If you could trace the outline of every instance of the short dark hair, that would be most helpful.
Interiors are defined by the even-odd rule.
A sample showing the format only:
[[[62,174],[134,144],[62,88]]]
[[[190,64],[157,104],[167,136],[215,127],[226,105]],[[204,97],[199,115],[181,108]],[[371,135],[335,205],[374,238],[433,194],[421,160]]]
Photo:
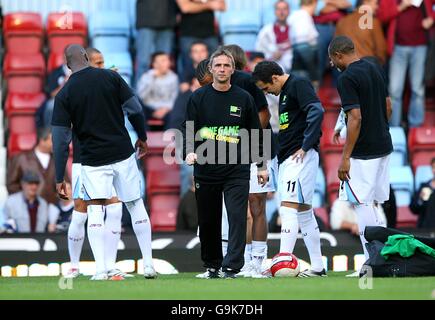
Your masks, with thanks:
[[[330,44],[328,49],[328,53],[331,55],[338,53],[345,54],[349,54],[355,52],[355,47],[353,42],[349,37],[343,36],[338,36],[334,38],[333,39]]]
[[[216,57],[223,56],[227,56],[230,60],[233,68],[235,68],[235,61],[233,56],[230,51],[229,51],[222,47],[219,47],[211,56],[209,59],[209,67],[212,67],[213,62]]]
[[[37,129],[37,140],[38,142],[42,140],[46,140],[49,136],[51,133],[51,128],[49,127],[41,127]]]
[[[169,54],[163,51],[158,51],[154,52],[151,56],[151,61],[150,65],[152,66],[152,65],[157,57],[163,55],[165,55],[169,57]]]
[[[223,49],[228,50],[232,55],[234,59],[235,63],[235,69],[238,70],[242,70],[246,67],[247,63],[247,59],[245,51],[239,46],[235,44],[230,44],[232,45],[227,45],[223,46]]]
[[[284,73],[283,69],[279,66],[279,64],[273,61],[260,61],[256,66],[252,74],[253,81],[258,82],[258,81],[262,81],[264,83],[272,83],[272,76],[275,75],[282,76]]]
[[[193,42],[190,46],[189,52],[195,45],[202,45],[206,47],[208,51],[208,47],[206,43],[200,40],[197,40]]]
[[[94,54],[102,54],[100,53],[102,52],[97,49],[92,47],[88,47],[87,49],[86,47],[86,51],[89,57]]]
[[[202,60],[198,65],[195,71],[195,76],[198,80],[201,84],[202,83],[206,76],[211,75],[211,74],[208,67],[210,62],[209,58],[204,60]]]

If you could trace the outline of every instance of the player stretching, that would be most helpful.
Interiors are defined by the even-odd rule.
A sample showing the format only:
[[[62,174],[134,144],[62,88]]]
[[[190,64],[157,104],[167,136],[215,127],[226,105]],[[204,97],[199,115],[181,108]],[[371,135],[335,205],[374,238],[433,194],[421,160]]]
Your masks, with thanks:
[[[73,150],[72,181],[74,205],[74,209],[68,231],[68,249],[70,257],[71,268],[65,278],[75,278],[80,275],[79,268],[79,262],[85,235],[85,225],[87,218],[87,208],[84,200],[81,175],[80,146],[77,138],[73,135]],[[115,267],[118,244],[120,239],[121,233],[122,204],[115,196],[105,202],[105,212],[106,216],[105,223],[104,239],[105,247],[105,262],[107,273],[110,280],[114,277],[119,279],[133,276],[123,272]],[[90,64],[93,68],[104,68],[104,58],[101,52],[93,48],[87,48],[86,51],[88,55]]]
[[[97,280],[106,280],[108,276],[105,264],[104,217],[104,205],[107,199],[111,199],[113,186],[119,199],[125,203],[131,215],[132,223],[144,259],[144,277],[153,279],[156,275],[152,262],[151,241],[151,228],[149,218],[140,195],[140,177],[135,158],[135,152],[124,124],[123,110],[127,113],[128,117],[139,137],[136,146],[139,158],[144,156],[147,150],[145,124],[141,105],[125,81],[114,71],[93,68],[89,66],[89,59],[85,49],[78,45],[70,45],[66,51],[67,65],[73,72],[69,80],[56,97],[52,121],[54,154],[56,167],[57,192],[61,198],[66,198],[66,190],[63,178],[69,150],[68,146],[71,139],[71,128],[79,141],[81,149],[80,158],[82,166],[81,172],[82,184],[88,215],[88,236],[96,264],[96,274],[90,279]]]
[[[329,55],[332,63],[342,73],[338,80],[338,90],[342,103],[342,110],[346,113],[347,135],[340,166],[338,172],[338,176],[341,182],[339,196],[340,200],[346,200],[353,203],[357,216],[360,237],[366,260],[369,256],[365,246],[367,242],[364,236],[365,226],[384,226],[384,223],[375,206],[375,201],[380,204],[389,199],[389,156],[393,149],[388,123],[392,110],[383,72],[378,65],[358,58],[352,40],[344,36],[340,36],[333,39],[329,47]]]
[[[279,95],[280,130],[278,136],[280,148],[278,155],[279,166],[278,190],[281,201],[281,205],[279,211],[282,223],[281,234],[280,252],[293,252],[300,226],[304,241],[309,253],[311,264],[311,270],[306,270],[300,273],[299,277],[307,277],[326,276],[321,254],[319,229],[311,207],[319,161],[318,149],[324,110],[310,82],[306,79],[284,73],[281,67],[276,62],[264,61],[257,65],[253,73],[253,77],[258,87],[267,93]]]

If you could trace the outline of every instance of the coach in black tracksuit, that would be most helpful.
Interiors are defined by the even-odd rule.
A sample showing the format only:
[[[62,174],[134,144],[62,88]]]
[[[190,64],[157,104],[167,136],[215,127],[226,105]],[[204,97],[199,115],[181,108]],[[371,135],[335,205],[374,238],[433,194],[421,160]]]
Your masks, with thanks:
[[[192,95],[188,103],[185,123],[183,125],[186,161],[190,165],[194,164],[194,171],[199,228],[199,235],[201,243],[201,256],[208,273],[208,278],[219,278],[219,270],[222,266],[223,277],[234,277],[240,270],[244,262],[243,255],[246,237],[246,214],[248,202],[250,173],[250,163],[260,159],[252,159],[249,141],[243,141],[242,129],[248,130],[250,138],[250,129],[260,129],[261,127],[256,108],[253,100],[249,93],[238,87],[230,84],[231,75],[234,71],[234,59],[227,50],[217,50],[210,59],[210,66],[213,77],[213,83],[196,90]],[[226,257],[222,258],[221,231],[222,209],[222,194],[223,192],[229,221],[229,244]],[[259,161],[259,183],[265,184],[268,178],[265,162]],[[202,141],[193,141],[192,133],[189,129],[192,124],[195,137],[200,136]],[[258,147],[260,155],[262,151],[262,139],[259,139]]]

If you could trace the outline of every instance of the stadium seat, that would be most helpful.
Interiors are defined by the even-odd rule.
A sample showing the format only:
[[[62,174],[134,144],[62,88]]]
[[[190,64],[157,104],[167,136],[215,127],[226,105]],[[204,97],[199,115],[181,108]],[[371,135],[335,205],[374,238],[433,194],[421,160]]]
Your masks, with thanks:
[[[166,133],[162,131],[156,131],[154,132],[147,132],[147,134],[148,154],[157,154],[162,155],[165,149],[168,148],[174,148],[174,143],[170,133]]]
[[[329,87],[324,86],[320,87],[317,94],[324,108],[327,109],[340,110],[341,106],[341,100],[338,93],[337,89],[333,87]]]
[[[152,172],[175,171],[180,169],[176,163],[172,164],[166,164],[164,160],[162,155],[152,154],[148,153],[144,161],[146,172]]]
[[[8,118],[8,125],[9,133],[12,134],[22,134],[35,133],[36,131],[36,126],[35,119],[34,115],[15,115]]]
[[[415,179],[415,190],[418,191],[421,185],[422,184],[427,182],[431,179],[433,178],[432,167],[429,165],[421,165],[423,166],[419,166],[416,168]]]
[[[36,133],[29,133],[27,134],[12,134],[9,136],[8,147],[8,157],[11,157],[21,152],[30,150],[36,145],[37,139]]]
[[[64,63],[64,54],[62,53],[56,53],[54,52],[50,54],[49,57],[47,65],[47,74],[51,73],[52,71],[60,66]]]
[[[257,36],[257,33],[251,32],[242,33],[240,32],[232,32],[230,33],[226,33],[223,37],[223,44],[226,45],[236,44],[240,46],[245,52],[251,51],[255,51],[255,44]]]
[[[418,216],[413,214],[410,210],[408,206],[397,207],[397,213],[396,228],[415,228],[417,225]]]
[[[49,13],[47,20],[47,33],[50,51],[50,52],[63,53],[66,46],[73,43],[83,45],[85,48],[87,44],[87,24],[85,16],[81,12],[61,13],[59,12]]]
[[[133,67],[132,58],[129,52],[105,53],[107,52],[101,51],[104,55],[105,61],[105,65],[109,68],[114,67],[118,69],[118,73],[124,78],[129,85],[133,74]]]
[[[435,157],[435,127],[420,127],[418,128],[411,128],[408,135],[408,146],[410,154],[411,162],[414,171],[418,165],[428,165],[430,162],[432,157]]]
[[[34,115],[38,108],[42,105],[46,98],[45,94],[41,92],[37,93],[12,93],[8,94],[6,99],[5,108],[6,116],[9,117],[16,115]]]
[[[426,110],[425,113],[423,126],[426,127],[435,127],[435,110]]]
[[[392,140],[394,150],[390,158],[390,166],[402,166],[406,164],[407,160],[407,143],[404,129],[401,127],[390,127],[390,133]]]
[[[150,197],[150,216],[152,228],[153,231],[175,231],[176,227],[177,214],[179,202],[179,194],[158,194]]]
[[[396,199],[396,203],[398,207],[403,206],[407,206],[410,204],[411,200],[414,190],[414,179],[412,171],[409,166],[405,166],[401,167],[394,167],[390,168],[390,182],[395,194]]]
[[[175,193],[179,192],[180,184],[180,175],[178,170],[173,170],[169,171],[152,171],[147,173],[147,184],[148,194],[151,195],[158,193]]]
[[[340,111],[339,109],[325,109],[325,111],[322,123],[322,131],[326,129],[332,129],[332,131],[335,127]]]
[[[7,88],[9,93],[37,93],[42,92],[45,73],[45,63],[43,55],[41,53],[33,54],[13,54],[7,53],[4,60],[3,69],[4,77],[7,82]]]
[[[130,25],[128,12],[116,11],[103,11],[92,15],[89,21],[89,34],[92,39],[92,46],[105,53],[128,52],[130,41]]]
[[[322,207],[320,207],[314,209],[314,214],[322,220],[325,225],[326,228],[330,230],[329,215],[327,211],[326,208]]]
[[[26,53],[28,54],[41,52],[43,41],[43,25],[41,15],[37,13],[25,12],[14,13],[6,14],[4,18],[3,30],[4,34],[6,50],[10,53]]]

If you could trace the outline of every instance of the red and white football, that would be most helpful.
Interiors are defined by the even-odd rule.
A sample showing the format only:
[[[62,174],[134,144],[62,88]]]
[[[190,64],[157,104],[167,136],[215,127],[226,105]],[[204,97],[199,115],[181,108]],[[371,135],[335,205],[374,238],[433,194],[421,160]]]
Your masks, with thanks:
[[[272,260],[272,264],[270,269],[273,277],[295,277],[299,274],[300,266],[297,257],[291,253],[285,252],[281,252],[274,256]]]

